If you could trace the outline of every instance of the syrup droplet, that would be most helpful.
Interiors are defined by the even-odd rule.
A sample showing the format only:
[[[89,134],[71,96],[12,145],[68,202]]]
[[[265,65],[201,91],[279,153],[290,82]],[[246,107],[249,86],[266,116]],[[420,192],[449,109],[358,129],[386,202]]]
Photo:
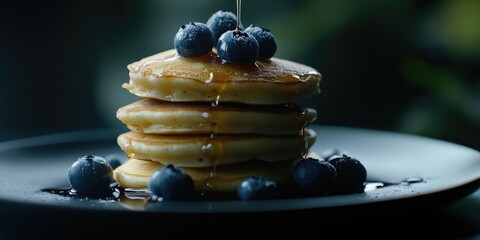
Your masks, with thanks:
[[[365,191],[370,191],[389,186],[408,185],[412,184],[425,182],[425,180],[423,178],[419,177],[409,177],[399,182],[392,182],[372,181],[368,181],[365,185]]]
[[[213,82],[214,77],[214,73],[212,72],[210,72],[209,77],[210,78],[206,81],[204,82],[207,84],[209,84]]]
[[[204,157],[209,160],[210,164],[210,168],[209,179],[207,179],[203,185],[203,191],[209,188],[212,188],[212,184],[210,181],[210,179],[215,177],[216,173],[216,168],[221,159],[223,155],[223,146],[222,142],[218,141],[217,135],[218,131],[218,126],[222,121],[222,114],[215,114],[214,112],[217,110],[220,103],[221,95],[225,88],[228,83],[224,81],[220,83],[220,87],[217,92],[216,96],[211,104],[209,111],[202,112],[202,117],[209,119],[210,123],[210,131],[209,137],[207,143],[202,146],[202,150]],[[214,74],[210,72],[210,79],[204,83],[209,84],[214,80]]]
[[[405,179],[401,182],[405,184],[409,184],[416,183],[425,182],[425,180],[423,178],[419,177],[410,177]]]
[[[365,184],[364,191],[370,191],[378,189],[384,187],[386,184],[382,182],[369,182]]]

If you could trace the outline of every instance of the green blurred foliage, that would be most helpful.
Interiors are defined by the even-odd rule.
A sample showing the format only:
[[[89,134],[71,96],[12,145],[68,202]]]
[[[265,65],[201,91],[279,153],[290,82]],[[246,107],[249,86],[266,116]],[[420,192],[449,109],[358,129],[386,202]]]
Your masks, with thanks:
[[[480,1],[470,0],[460,0],[456,1],[438,1],[431,5],[419,19],[414,39],[415,46],[418,50],[405,55],[403,69],[405,84],[421,90],[422,95],[413,99],[400,120],[399,130],[406,132],[444,139],[468,145],[475,148],[480,149],[480,99],[480,14]]]

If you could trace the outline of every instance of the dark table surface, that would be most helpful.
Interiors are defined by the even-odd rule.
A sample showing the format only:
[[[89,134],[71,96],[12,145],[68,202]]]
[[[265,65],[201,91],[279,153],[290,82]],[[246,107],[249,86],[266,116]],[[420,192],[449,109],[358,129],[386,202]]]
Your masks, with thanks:
[[[454,239],[480,239],[480,190],[478,190],[473,193],[463,198],[452,203],[439,208],[438,210],[434,210],[434,214],[430,217],[433,222],[435,222],[439,229],[439,232],[445,232],[445,237],[450,237]],[[437,227],[431,227],[433,231]]]

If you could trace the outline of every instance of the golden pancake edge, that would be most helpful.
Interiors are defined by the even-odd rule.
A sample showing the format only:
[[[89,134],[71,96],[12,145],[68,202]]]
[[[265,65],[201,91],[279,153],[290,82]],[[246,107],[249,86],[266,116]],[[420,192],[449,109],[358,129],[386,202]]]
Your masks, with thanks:
[[[197,192],[214,192],[231,193],[235,192],[238,184],[245,179],[252,176],[262,176],[275,181],[282,186],[288,186],[292,184],[292,173],[295,163],[294,159],[285,161],[272,163],[266,162],[248,162],[224,166],[219,166],[212,170],[212,168],[193,168],[181,167],[185,172],[191,176],[194,182],[194,190]],[[119,167],[114,170],[114,178],[121,188],[135,188],[137,189],[148,188],[149,181],[152,174],[159,169],[166,166],[156,162],[141,160],[135,158],[131,158]]]
[[[213,107],[208,103],[199,103],[169,102],[153,99],[143,99],[119,108],[116,115],[130,130],[141,133],[150,134],[253,134],[276,135],[298,135],[306,125],[311,123],[317,118],[317,112],[311,108],[302,108],[297,106],[291,107],[283,105],[250,105],[231,103],[226,103]]]
[[[223,63],[219,56],[212,52],[202,57],[190,58],[185,58],[178,55],[175,49],[169,49],[128,65],[130,81],[121,85],[131,93],[142,98],[153,98],[167,101],[180,102],[237,102],[251,104],[274,104],[291,103],[297,100],[318,94],[320,90],[319,86],[322,76],[317,70],[302,64],[278,58],[264,59],[258,59],[255,64],[235,64]]]
[[[216,166],[227,165],[255,160],[257,161],[274,162],[292,159],[297,159],[302,158],[316,141],[316,133],[311,129],[305,129],[303,135],[287,136],[247,135],[218,135],[214,137],[207,135],[165,135],[145,134],[137,133],[132,131],[121,134],[117,137],[117,142],[120,148],[130,157],[157,162],[165,165],[172,164],[182,167],[198,168]]]

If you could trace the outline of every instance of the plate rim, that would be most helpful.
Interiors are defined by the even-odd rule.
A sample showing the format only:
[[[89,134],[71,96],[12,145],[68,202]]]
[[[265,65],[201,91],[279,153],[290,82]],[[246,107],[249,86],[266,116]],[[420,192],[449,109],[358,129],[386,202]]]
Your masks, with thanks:
[[[205,214],[227,213],[232,214],[249,212],[253,213],[287,211],[299,211],[309,209],[315,209],[317,210],[348,206],[359,207],[381,203],[388,204],[406,200],[413,201],[419,198],[424,198],[435,197],[438,195],[446,195],[450,192],[458,191],[462,192],[451,201],[458,199],[467,195],[480,187],[480,172],[476,177],[445,189],[441,191],[426,192],[416,196],[397,197],[390,199],[383,199],[363,201],[357,202],[353,204],[343,204],[324,206],[314,206],[315,204],[309,204],[310,207],[272,207],[265,209],[254,208],[256,210],[242,208],[231,211],[216,211],[207,206],[210,204],[252,204],[249,202],[241,202],[237,200],[227,200],[201,201],[199,205],[208,205],[196,211],[165,211],[165,209],[146,208],[144,211],[139,211],[127,209],[123,206],[113,207],[114,208],[106,207],[95,208],[95,211],[119,211],[173,214],[171,213]],[[83,141],[96,141],[109,140],[114,136],[120,133],[128,130],[124,128],[102,128],[100,129],[94,129],[64,132],[36,136],[0,142],[0,152],[2,151],[22,148]],[[472,148],[458,144],[438,139],[404,133],[372,129],[327,125],[311,124],[316,128],[321,128],[333,130],[373,132],[383,134],[420,138],[424,140],[442,142],[471,151],[478,153],[477,157],[480,161],[480,152]],[[77,204],[65,205],[52,202],[41,202],[29,201],[23,202],[6,198],[0,194],[0,202],[12,204],[26,204],[32,206],[38,206],[64,209],[65,208],[88,210],[92,210],[92,206],[85,206]],[[293,202],[312,202],[328,199],[344,198],[346,196],[340,195],[333,195],[331,196],[324,196],[304,198],[273,199],[268,201],[270,204],[286,206]],[[181,204],[191,204],[190,202],[186,203],[181,203],[162,202],[154,204],[166,205],[169,207]],[[256,202],[257,207],[267,204],[266,202]],[[354,197],[350,193],[348,197]],[[49,142],[44,140],[49,138]]]

